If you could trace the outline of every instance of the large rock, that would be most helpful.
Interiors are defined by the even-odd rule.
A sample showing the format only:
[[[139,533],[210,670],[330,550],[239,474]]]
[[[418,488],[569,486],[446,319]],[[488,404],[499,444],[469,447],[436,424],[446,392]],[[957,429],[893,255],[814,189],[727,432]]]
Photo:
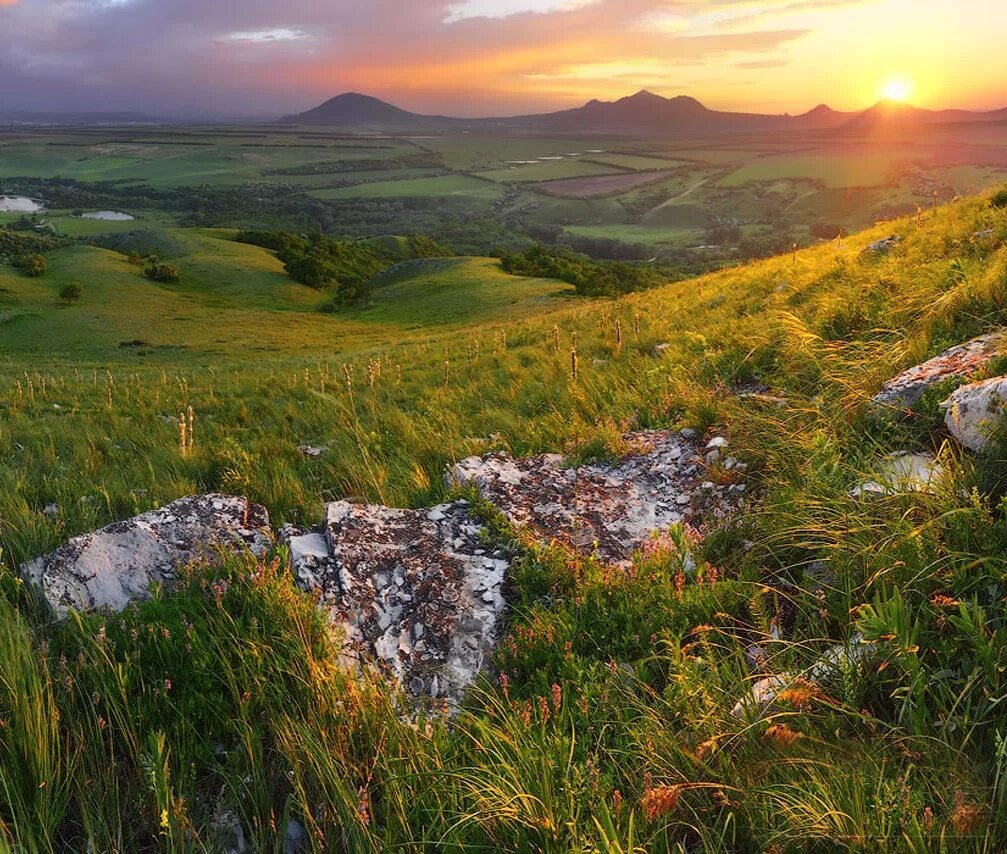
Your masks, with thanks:
[[[910,408],[918,404],[928,388],[945,380],[968,378],[991,362],[994,358],[1007,353],[1007,333],[999,331],[981,336],[963,344],[958,345],[923,363],[906,370],[884,384],[881,390],[873,399],[874,404],[881,407]]]
[[[456,485],[474,485],[485,498],[497,506],[514,525],[527,528],[544,541],[558,540],[584,555],[595,555],[607,562],[624,566],[653,533],[683,522],[694,522],[736,511],[744,491],[744,484],[719,485],[706,479],[708,464],[703,452],[710,455],[709,464],[716,462],[726,442],[720,436],[704,448],[691,432],[651,431],[625,437],[639,450],[617,463],[566,467],[562,456],[546,455],[520,460],[501,453],[465,459],[453,466],[449,476]]]
[[[349,654],[355,654],[360,665],[376,662],[416,697],[444,698],[452,707],[459,703],[465,691],[488,664],[501,630],[501,617],[505,607],[503,588],[508,561],[505,555],[486,546],[481,525],[471,516],[468,502],[460,501],[426,510],[405,510],[338,502],[328,505],[323,532],[287,536],[296,577],[303,588],[316,593],[322,606],[343,635]]]
[[[24,578],[40,589],[57,617],[63,618],[72,610],[121,610],[133,601],[148,598],[153,584],[171,584],[178,567],[196,560],[217,561],[222,553],[250,550],[257,555],[264,554],[271,544],[268,515],[263,508],[239,497],[211,494],[180,499],[164,507],[74,538],[52,553],[23,565],[21,569]]]
[[[945,420],[947,427],[961,444],[974,451],[984,450],[989,444],[991,435],[1003,419],[1007,395],[1007,377],[998,377],[958,388],[942,405],[946,409]]]

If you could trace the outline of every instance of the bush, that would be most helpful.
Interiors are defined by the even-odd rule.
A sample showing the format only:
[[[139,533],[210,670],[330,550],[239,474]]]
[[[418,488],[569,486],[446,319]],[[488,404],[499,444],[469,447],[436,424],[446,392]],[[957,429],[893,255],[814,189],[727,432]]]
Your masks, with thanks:
[[[993,195],[990,202],[991,206],[997,209],[1007,209],[1007,187],[1000,190]]]
[[[143,269],[143,273],[147,278],[160,283],[175,283],[180,281],[181,275],[179,268],[175,264],[159,261],[156,257],[148,259]]]
[[[14,260],[14,266],[19,270],[27,277],[38,278],[45,276],[48,269],[45,257],[39,254],[30,254],[20,256]]]
[[[80,283],[72,282],[66,285],[60,290],[59,295],[60,300],[69,305],[78,301],[82,295],[82,287]]]

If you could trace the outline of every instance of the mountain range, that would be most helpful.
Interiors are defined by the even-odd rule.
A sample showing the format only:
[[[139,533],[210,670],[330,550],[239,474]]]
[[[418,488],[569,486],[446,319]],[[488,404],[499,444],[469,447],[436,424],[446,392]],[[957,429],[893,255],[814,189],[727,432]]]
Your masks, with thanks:
[[[775,115],[711,110],[695,99],[687,96],[666,98],[645,90],[634,95],[610,102],[593,100],[578,108],[550,113],[496,118],[468,119],[426,115],[406,111],[379,99],[357,93],[344,93],[309,111],[282,119],[281,123],[383,130],[427,130],[475,128],[538,132],[621,134],[686,134],[781,130],[834,129],[843,127],[868,128],[873,125],[894,125],[906,127],[947,123],[1007,121],[1007,108],[988,112],[957,110],[932,111],[897,102],[883,101],[864,111],[838,112],[823,104],[800,115]]]

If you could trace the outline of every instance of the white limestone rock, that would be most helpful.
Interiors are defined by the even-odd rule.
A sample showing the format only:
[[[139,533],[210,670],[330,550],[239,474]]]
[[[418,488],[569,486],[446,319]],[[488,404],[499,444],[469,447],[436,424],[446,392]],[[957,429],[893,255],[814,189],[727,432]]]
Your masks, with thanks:
[[[340,502],[327,505],[323,531],[289,537],[293,567],[300,586],[317,594],[321,605],[343,637],[348,658],[364,668],[374,662],[415,697],[442,698],[453,708],[460,703],[467,689],[487,666],[499,637],[505,604],[503,590],[509,562],[506,555],[489,547],[483,540],[483,527],[471,516],[468,502],[460,501],[424,510],[405,510]]]
[[[222,553],[248,551],[261,556],[269,549],[272,539],[267,511],[244,498],[215,494],[180,499],[164,507],[74,538],[49,555],[35,559],[21,567],[22,577],[40,589],[58,619],[65,618],[71,610],[87,611],[102,610],[120,611],[133,601],[147,599],[154,584],[167,585],[173,581],[177,567],[198,560],[218,562]]]
[[[902,372],[887,382],[871,401],[877,407],[907,409],[917,405],[928,388],[947,379],[966,379],[990,363],[994,358],[1007,353],[1007,332],[997,331],[976,338],[951,348],[933,358]]]
[[[941,406],[946,410],[945,423],[952,434],[965,447],[974,451],[982,451],[988,447],[991,435],[1002,422],[1007,402],[1007,377],[1002,376],[958,388]]]
[[[873,473],[874,479],[859,484],[850,491],[850,497],[858,500],[868,498],[915,492],[927,493],[932,491],[944,476],[944,469],[932,455],[898,452],[889,455],[878,463]]]

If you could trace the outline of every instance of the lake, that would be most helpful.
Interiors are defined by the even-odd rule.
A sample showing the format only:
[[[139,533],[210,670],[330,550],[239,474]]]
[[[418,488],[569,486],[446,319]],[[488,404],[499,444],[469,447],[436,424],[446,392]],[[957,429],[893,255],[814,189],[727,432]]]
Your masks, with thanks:
[[[85,219],[109,221],[132,221],[136,218],[128,213],[113,211],[96,211],[82,214],[81,217]]]

